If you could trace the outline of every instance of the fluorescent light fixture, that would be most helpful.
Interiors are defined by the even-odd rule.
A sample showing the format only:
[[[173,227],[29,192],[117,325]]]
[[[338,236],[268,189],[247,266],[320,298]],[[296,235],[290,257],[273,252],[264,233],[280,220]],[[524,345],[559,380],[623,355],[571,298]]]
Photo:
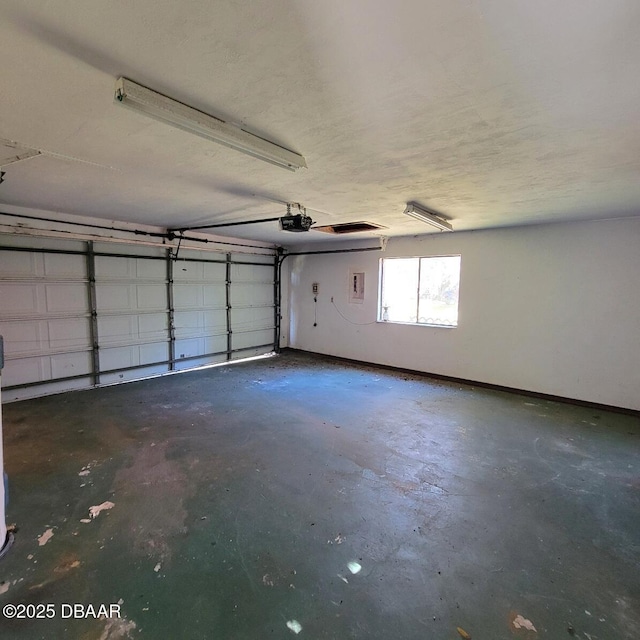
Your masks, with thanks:
[[[275,165],[292,171],[307,166],[304,157],[292,151],[260,137],[222,119],[205,113],[151,90],[121,76],[116,82],[115,99],[116,103],[198,136],[218,143]]]
[[[437,228],[442,231],[453,231],[452,225],[444,218],[414,203],[410,202],[406,206],[404,213]]]

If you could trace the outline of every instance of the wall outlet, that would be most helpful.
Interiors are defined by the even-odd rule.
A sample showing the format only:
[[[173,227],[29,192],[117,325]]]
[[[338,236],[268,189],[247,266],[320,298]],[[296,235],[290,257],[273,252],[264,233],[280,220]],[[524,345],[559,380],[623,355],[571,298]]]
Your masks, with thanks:
[[[317,295],[318,293],[319,288],[319,284],[316,282],[315,281],[312,285],[312,291],[314,295]]]

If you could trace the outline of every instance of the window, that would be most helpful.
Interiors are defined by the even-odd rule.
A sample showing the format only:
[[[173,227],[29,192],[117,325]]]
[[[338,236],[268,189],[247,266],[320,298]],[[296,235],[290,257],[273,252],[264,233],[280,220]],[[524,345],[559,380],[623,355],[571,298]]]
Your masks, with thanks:
[[[455,327],[458,323],[458,307],[460,268],[461,257],[450,256],[403,258],[385,258],[380,261],[381,276],[380,281],[380,292],[379,321]]]

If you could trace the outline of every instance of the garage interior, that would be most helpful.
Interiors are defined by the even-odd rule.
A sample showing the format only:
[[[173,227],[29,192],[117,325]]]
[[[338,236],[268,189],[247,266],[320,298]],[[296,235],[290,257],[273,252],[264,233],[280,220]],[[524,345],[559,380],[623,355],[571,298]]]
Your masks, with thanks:
[[[640,295],[640,160],[638,4],[631,2],[403,2],[152,2],[89,4],[73,0],[52,0],[37,7],[6,0],[0,6],[0,328],[2,339],[0,446],[0,633],[6,638],[357,638],[632,639],[640,628]]]

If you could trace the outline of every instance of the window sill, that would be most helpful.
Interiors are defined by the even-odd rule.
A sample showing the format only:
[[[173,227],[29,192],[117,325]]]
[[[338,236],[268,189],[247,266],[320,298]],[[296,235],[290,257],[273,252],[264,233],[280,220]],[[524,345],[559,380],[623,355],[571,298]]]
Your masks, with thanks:
[[[459,325],[443,325],[437,324],[419,323],[407,322],[395,321],[391,321],[377,320],[376,323],[380,324],[395,325],[399,325],[421,327],[426,327],[444,329],[457,329]]]

